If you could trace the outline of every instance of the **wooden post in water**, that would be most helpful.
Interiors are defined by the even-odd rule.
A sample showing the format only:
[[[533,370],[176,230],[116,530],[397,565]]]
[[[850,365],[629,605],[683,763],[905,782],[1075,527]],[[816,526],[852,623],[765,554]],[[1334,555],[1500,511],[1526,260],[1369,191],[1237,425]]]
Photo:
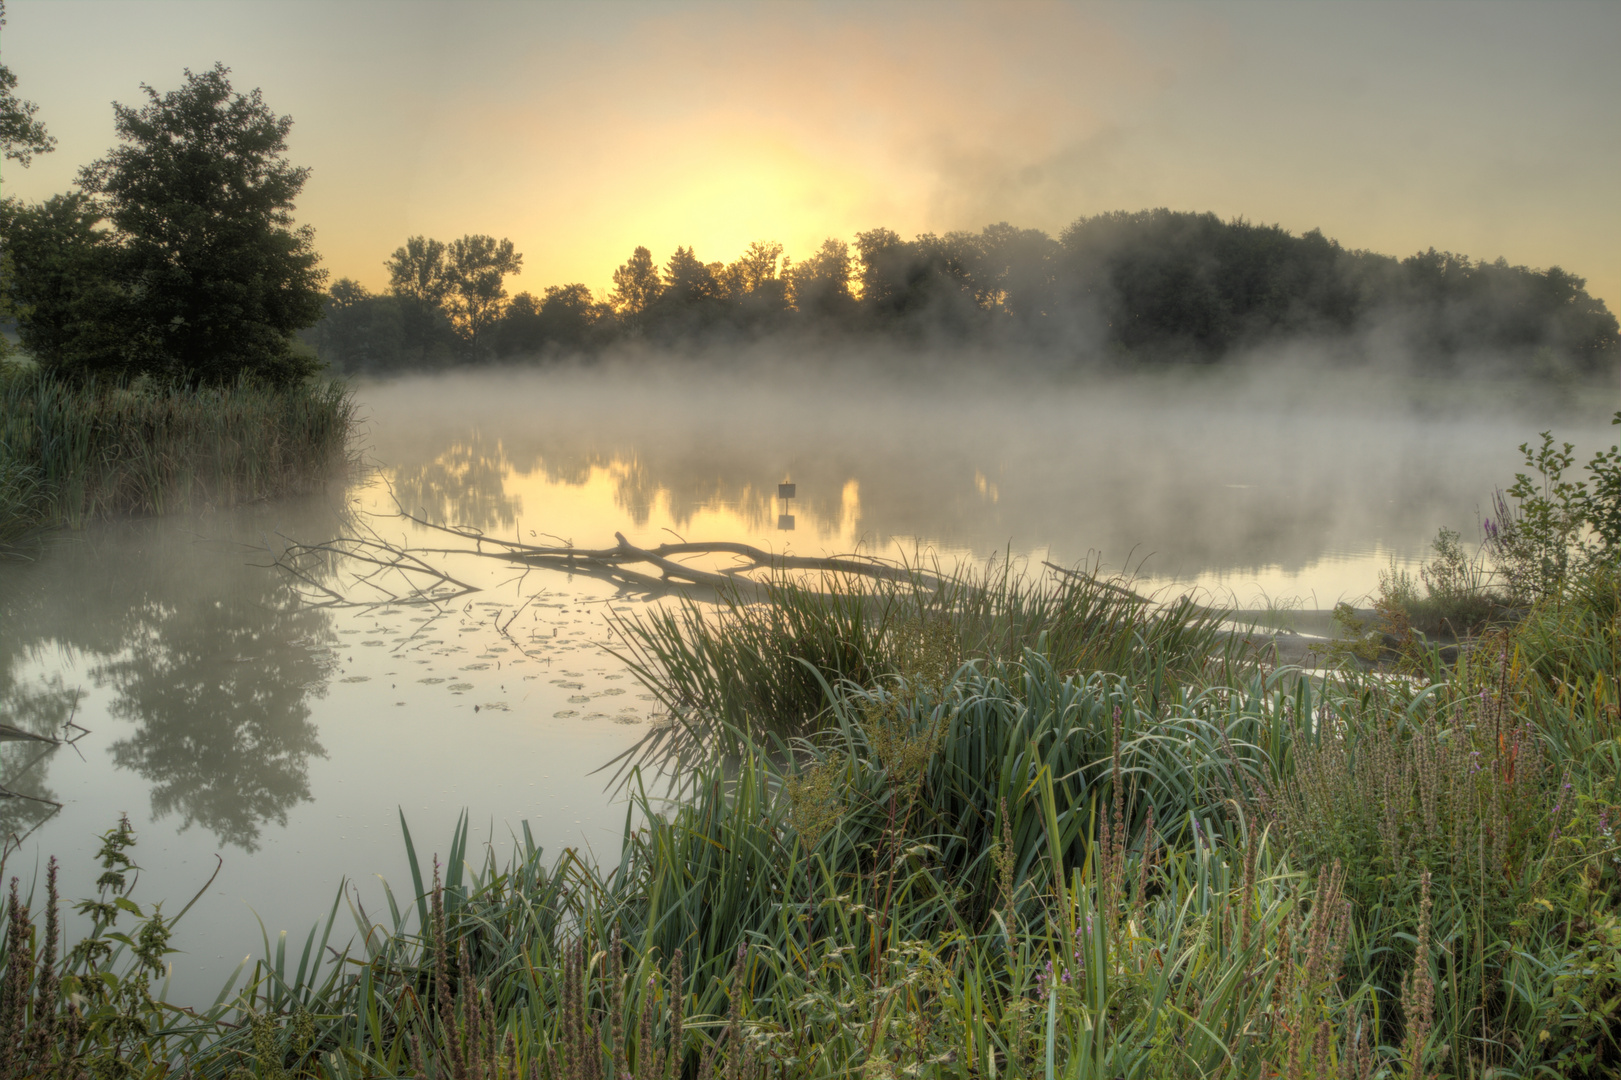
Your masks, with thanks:
[[[795,497],[797,484],[785,481],[778,484],[778,498],[782,501],[783,511],[779,513],[778,522],[778,531],[793,531],[795,527],[795,518],[793,514],[787,512],[789,502]]]

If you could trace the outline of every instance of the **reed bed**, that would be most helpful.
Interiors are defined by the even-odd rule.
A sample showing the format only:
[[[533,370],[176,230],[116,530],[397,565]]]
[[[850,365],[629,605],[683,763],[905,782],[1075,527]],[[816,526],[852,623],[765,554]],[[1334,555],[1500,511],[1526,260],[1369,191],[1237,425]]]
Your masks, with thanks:
[[[189,1014],[152,1002],[142,1040],[115,1041],[117,1009],[86,1010],[76,1067],[206,1076],[637,1077],[1354,1077],[1613,1076],[1621,979],[1621,866],[1613,763],[1594,755],[1613,689],[1591,692],[1595,708],[1564,708],[1537,668],[1550,635],[1587,633],[1579,619],[1501,637],[1498,649],[1469,652],[1436,683],[1228,667],[1219,681],[1171,683],[1071,668],[1042,635],[1016,659],[956,659],[951,635],[912,624],[888,655],[892,670],[869,681],[822,679],[824,724],[764,745],[736,730],[734,754],[715,752],[662,797],[631,784],[636,809],[616,863],[592,864],[571,850],[549,859],[525,833],[506,864],[471,844],[464,818],[441,860],[426,858],[403,829],[414,879],[372,912],[343,890],[300,948],[280,938],[207,1009]],[[46,978],[39,949],[14,945],[0,1004],[0,1044],[10,1002],[83,991],[84,962]],[[99,967],[140,972],[129,946]]]
[[[610,617],[619,657],[657,696],[675,723],[655,733],[640,752],[669,754],[688,762],[718,746],[734,754],[740,751],[739,733],[761,743],[802,736],[827,723],[828,686],[844,681],[866,687],[922,662],[945,674],[969,658],[1016,662],[1035,645],[1062,672],[1114,671],[1145,687],[1152,699],[1238,660],[1234,637],[1223,630],[1224,613],[1183,596],[1162,604],[1133,592],[1131,579],[1069,569],[1028,573],[1006,558],[948,571],[935,567],[886,578],[839,574],[775,575],[758,592],[723,594],[717,606],[682,595],[667,605]]]
[[[139,380],[70,383],[34,369],[13,369],[0,374],[0,539],[16,539],[29,530],[58,524],[76,527],[97,518],[222,507],[313,490],[348,464],[348,450],[355,417],[354,401],[340,382],[311,383],[280,391],[246,381],[224,388],[189,388]]]

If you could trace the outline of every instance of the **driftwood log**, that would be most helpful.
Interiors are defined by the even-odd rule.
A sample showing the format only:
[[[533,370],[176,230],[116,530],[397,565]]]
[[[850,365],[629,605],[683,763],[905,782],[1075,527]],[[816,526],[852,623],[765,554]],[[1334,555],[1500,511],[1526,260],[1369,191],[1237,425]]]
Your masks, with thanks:
[[[357,534],[317,543],[302,543],[283,537],[289,544],[272,564],[291,575],[306,591],[306,600],[317,606],[371,606],[379,604],[441,604],[480,590],[424,558],[435,555],[473,555],[502,560],[516,567],[546,569],[603,580],[625,591],[657,596],[675,589],[708,589],[722,595],[750,600],[763,597],[769,584],[752,575],[762,572],[809,571],[907,583],[933,589],[941,584],[939,575],[895,561],[860,555],[813,557],[778,554],[739,541],[669,542],[651,548],[634,545],[619,531],[612,547],[584,548],[565,542],[544,546],[496,537],[470,527],[442,525],[404,511],[387,517],[462,541],[459,546],[404,547],[386,540],[366,524],[357,523]],[[733,556],[735,564],[714,572],[678,560],[683,556]],[[335,586],[329,572],[338,562],[349,562],[362,568],[347,585]]]

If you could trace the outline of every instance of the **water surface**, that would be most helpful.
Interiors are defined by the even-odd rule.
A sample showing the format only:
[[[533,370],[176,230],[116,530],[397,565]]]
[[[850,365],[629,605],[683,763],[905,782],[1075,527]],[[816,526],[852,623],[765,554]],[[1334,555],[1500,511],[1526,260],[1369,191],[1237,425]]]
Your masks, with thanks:
[[[209,998],[238,958],[258,950],[259,924],[303,934],[347,877],[375,911],[379,875],[408,884],[399,832],[403,811],[424,854],[445,851],[460,810],[503,851],[524,820],[549,851],[575,843],[614,855],[626,808],[600,769],[661,721],[648,694],[609,652],[605,614],[645,602],[596,581],[465,557],[434,557],[480,590],[443,606],[316,607],[271,563],[292,539],[318,541],[363,522],[393,542],[441,547],[446,539],[384,515],[402,505],[427,518],[522,540],[607,547],[616,531],[648,547],[671,538],[743,540],[797,554],[868,553],[950,561],[1008,553],[1025,562],[1128,564],[1148,588],[1196,588],[1243,605],[1298,596],[1311,609],[1365,595],[1391,560],[1411,568],[1442,523],[1474,536],[1479,505],[1520,466],[1515,446],[1551,424],[1586,451],[1609,440],[1607,393],[1540,396],[1430,385],[1165,375],[1129,380],[1012,378],[972,368],[935,381],[785,363],[765,370],[671,362],[651,371],[491,372],[359,385],[371,473],[326,495],[198,516],[103,524],[52,543],[35,562],[0,565],[0,714],[25,730],[56,732],[69,717],[84,730],[70,748],[0,742],[0,784],[62,805],[0,799],[4,828],[24,839],[6,867],[26,880],[49,852],[62,857],[67,896],[91,890],[95,836],[128,812],[140,836],[138,897],[175,910],[224,865],[177,933],[176,994]],[[797,485],[791,503],[776,497],[782,481]]]

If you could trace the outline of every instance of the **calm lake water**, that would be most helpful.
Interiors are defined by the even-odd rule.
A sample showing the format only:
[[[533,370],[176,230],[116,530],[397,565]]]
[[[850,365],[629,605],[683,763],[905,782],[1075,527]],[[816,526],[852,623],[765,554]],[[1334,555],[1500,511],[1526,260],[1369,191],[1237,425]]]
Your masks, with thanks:
[[[140,838],[138,899],[175,910],[224,867],[177,932],[173,997],[209,1000],[242,955],[260,952],[260,925],[301,938],[347,879],[373,912],[381,906],[376,874],[410,891],[398,819],[403,811],[422,854],[446,851],[459,812],[504,853],[524,821],[551,853],[573,843],[614,857],[627,810],[600,769],[648,732],[655,703],[607,651],[606,613],[642,602],[592,580],[455,556],[442,563],[481,590],[444,607],[314,607],[270,563],[291,540],[322,541],[345,528],[344,508],[389,540],[437,547],[445,539],[382,516],[399,505],[505,537],[607,547],[616,531],[648,547],[670,538],[743,540],[793,554],[869,553],[958,560],[992,556],[1133,568],[1150,588],[1198,588],[1243,606],[1297,597],[1310,609],[1364,596],[1392,559],[1411,568],[1442,523],[1475,536],[1478,506],[1520,466],[1515,446],[1550,425],[1585,453],[1614,441],[1612,391],[1529,397],[1522,391],[1407,383],[1181,375],[1130,380],[1015,378],[969,367],[942,378],[876,377],[809,365],[703,367],[671,360],[650,370],[458,375],[359,384],[370,473],[327,495],[206,515],[104,524],[52,542],[34,563],[0,563],[0,720],[43,733],[70,717],[87,731],[69,748],[0,741],[0,784],[62,805],[59,811],[19,797],[0,801],[4,829],[25,838],[5,868],[27,883],[51,852],[62,858],[65,896],[90,894],[96,836],[127,812]],[[791,505],[776,500],[779,481],[798,485]]]

